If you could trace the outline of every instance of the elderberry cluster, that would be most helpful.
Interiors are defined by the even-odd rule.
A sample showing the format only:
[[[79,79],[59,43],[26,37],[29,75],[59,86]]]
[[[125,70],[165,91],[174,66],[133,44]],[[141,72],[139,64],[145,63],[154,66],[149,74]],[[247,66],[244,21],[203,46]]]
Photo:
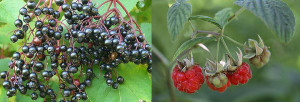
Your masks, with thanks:
[[[79,0],[70,4],[65,3],[64,0],[50,0],[50,3],[44,2],[42,7],[40,3],[44,1],[36,2],[29,0],[25,6],[21,8],[19,12],[20,16],[14,23],[17,28],[9,39],[14,43],[21,39],[24,43],[19,52],[14,53],[10,62],[8,71],[1,72],[1,78],[6,79],[2,84],[7,91],[7,96],[10,97],[16,95],[18,89],[21,94],[26,94],[28,90],[32,90],[30,94],[32,99],[35,100],[39,97],[49,100],[55,101],[58,95],[62,95],[63,99],[60,102],[75,102],[79,100],[87,100],[87,95],[85,91],[86,87],[91,86],[92,80],[97,75],[93,72],[93,68],[99,68],[105,72],[104,77],[108,86],[117,89],[119,85],[124,83],[124,78],[115,72],[119,64],[124,63],[132,62],[136,64],[149,64],[147,69],[150,74],[152,69],[151,50],[151,46],[147,42],[135,21],[131,18],[127,21],[120,15],[120,11],[116,7],[111,10],[110,6],[104,14],[98,14],[98,7],[88,0]],[[59,93],[53,90],[48,83],[53,76],[57,76],[59,80]],[[116,4],[116,0],[106,0],[109,2]],[[52,2],[60,8],[52,8]],[[30,21],[35,21],[34,26],[30,26]],[[19,19],[23,15],[23,20]],[[52,68],[47,68],[49,64]],[[113,76],[117,76],[114,81]]]

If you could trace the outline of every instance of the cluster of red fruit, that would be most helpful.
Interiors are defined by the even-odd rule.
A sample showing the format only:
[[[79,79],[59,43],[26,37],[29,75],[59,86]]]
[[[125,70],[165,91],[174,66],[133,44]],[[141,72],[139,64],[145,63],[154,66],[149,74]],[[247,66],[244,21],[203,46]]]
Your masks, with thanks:
[[[178,61],[176,62],[178,63],[173,70],[172,75],[173,83],[176,88],[180,91],[188,93],[193,93],[201,87],[204,82],[204,75],[205,75],[206,83],[209,87],[211,89],[215,91],[224,92],[229,86],[234,85],[244,84],[248,82],[252,77],[252,72],[249,65],[245,62],[242,61],[243,57],[249,59],[250,63],[254,65],[258,68],[263,67],[269,61],[271,53],[268,49],[264,44],[261,38],[259,37],[260,42],[254,41],[256,40],[249,39],[248,44],[250,45],[244,48],[246,54],[247,55],[243,56],[241,50],[238,51],[241,53],[237,53],[238,59],[234,60],[231,56],[227,54],[226,59],[224,58],[218,63],[208,60],[204,69],[204,74],[203,76],[201,67],[193,62],[193,58],[189,59],[185,58],[182,62]]]

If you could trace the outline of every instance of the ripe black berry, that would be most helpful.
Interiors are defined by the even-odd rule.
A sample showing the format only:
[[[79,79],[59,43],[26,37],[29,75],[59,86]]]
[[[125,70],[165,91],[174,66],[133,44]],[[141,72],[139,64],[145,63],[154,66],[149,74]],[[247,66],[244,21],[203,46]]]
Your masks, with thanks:
[[[30,9],[34,9],[36,7],[36,3],[34,1],[30,1],[27,3],[27,7]]]
[[[124,83],[124,78],[122,76],[118,76],[117,78],[117,82],[121,84]]]
[[[24,15],[23,20],[25,23],[29,23],[31,21],[31,17],[28,15]]]
[[[34,91],[31,95],[31,99],[34,100],[36,100],[38,97],[37,93],[35,92]]]
[[[112,86],[115,90],[116,89],[119,87],[119,83],[115,82],[114,82]]]
[[[23,22],[19,19],[17,19],[14,23],[17,28],[21,27],[23,24]]]

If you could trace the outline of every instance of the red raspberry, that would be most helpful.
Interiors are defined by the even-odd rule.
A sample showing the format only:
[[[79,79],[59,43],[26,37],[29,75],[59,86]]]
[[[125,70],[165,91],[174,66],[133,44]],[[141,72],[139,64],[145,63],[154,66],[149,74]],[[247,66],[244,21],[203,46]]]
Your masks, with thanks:
[[[180,91],[188,93],[193,93],[201,87],[204,82],[204,77],[202,73],[201,67],[198,65],[194,65],[189,68],[184,72],[181,71],[178,65],[177,64],[173,70],[172,75],[173,82],[175,87]]]
[[[231,85],[229,81],[227,82],[228,83],[219,88],[216,88],[213,84],[209,83],[208,76],[206,76],[206,82],[210,89],[214,90],[215,91],[216,90],[222,93],[223,92]]]
[[[243,62],[242,65],[240,65],[236,71],[232,73],[229,73],[225,76],[227,76],[231,84],[236,85],[240,84],[238,83],[244,84],[248,82],[248,81],[252,76],[252,72],[249,65],[247,63]]]

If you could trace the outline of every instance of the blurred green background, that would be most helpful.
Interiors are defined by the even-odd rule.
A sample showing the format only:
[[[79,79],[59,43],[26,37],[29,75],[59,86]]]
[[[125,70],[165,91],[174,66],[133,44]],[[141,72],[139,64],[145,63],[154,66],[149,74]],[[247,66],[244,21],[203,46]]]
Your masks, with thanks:
[[[300,102],[300,45],[300,34],[299,25],[300,9],[300,0],[282,0],[289,5],[295,16],[296,20],[296,25],[294,38],[287,44],[281,43],[274,33],[269,30],[260,19],[256,17],[249,11],[245,11],[229,24],[225,30],[225,34],[238,41],[244,43],[248,38],[257,39],[257,33],[264,39],[266,45],[269,46],[272,54],[270,62],[265,67],[258,69],[251,65],[253,76],[246,85],[231,86],[223,93],[218,93],[220,92],[210,90],[205,83],[195,94],[187,94],[176,90],[173,86],[168,84],[168,80],[170,77],[167,71],[172,71],[160,61],[156,54],[153,58],[154,63],[153,66],[153,102],[165,102],[170,101],[171,97],[175,97],[177,101],[192,102],[196,101],[199,102]],[[168,33],[166,17],[168,9],[174,2],[174,0],[153,0],[152,4],[153,44],[169,61],[177,49],[183,42],[189,39],[192,33],[189,24],[185,24],[185,30],[178,36],[176,40],[172,40],[170,34]],[[234,12],[240,8],[232,3],[236,0],[189,0],[188,2],[192,4],[193,11],[192,15],[205,15],[213,17],[216,12],[224,8],[232,7]],[[194,59],[203,67],[207,58],[212,59],[205,51],[199,48],[193,50],[194,54]],[[199,20],[193,22],[197,29],[202,30],[216,30],[215,26],[209,23]],[[225,39],[231,52],[236,51],[238,46]],[[216,41],[205,45],[211,50],[214,55],[216,50]],[[225,52],[224,46],[220,46],[221,53]]]

